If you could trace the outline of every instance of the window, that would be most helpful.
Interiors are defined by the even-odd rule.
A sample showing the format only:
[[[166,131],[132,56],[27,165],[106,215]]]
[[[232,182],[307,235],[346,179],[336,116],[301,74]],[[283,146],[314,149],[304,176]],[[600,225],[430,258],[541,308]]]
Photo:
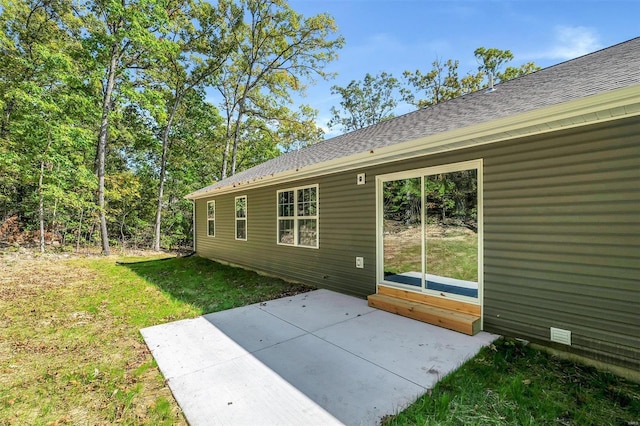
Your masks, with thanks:
[[[207,202],[207,235],[213,237],[215,237],[215,201],[211,201]]]
[[[318,185],[284,190],[277,192],[278,214],[277,224],[278,230],[278,244],[318,248],[318,203],[317,199]]]
[[[235,218],[236,240],[247,240],[247,196],[241,196],[235,198]]]

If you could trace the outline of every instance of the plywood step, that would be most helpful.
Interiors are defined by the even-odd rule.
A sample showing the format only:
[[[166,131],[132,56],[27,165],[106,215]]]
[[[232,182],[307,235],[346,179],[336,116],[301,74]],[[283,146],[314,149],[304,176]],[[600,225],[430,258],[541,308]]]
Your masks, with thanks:
[[[480,331],[480,316],[448,309],[438,307],[418,302],[385,295],[380,294],[368,295],[368,305],[376,308],[424,322],[442,327],[470,335],[474,335]]]

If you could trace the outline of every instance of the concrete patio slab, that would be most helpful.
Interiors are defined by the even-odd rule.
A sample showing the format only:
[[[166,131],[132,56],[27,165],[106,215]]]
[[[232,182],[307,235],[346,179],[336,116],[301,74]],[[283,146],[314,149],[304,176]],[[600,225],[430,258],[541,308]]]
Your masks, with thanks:
[[[285,298],[260,304],[261,309],[306,331],[312,332],[349,319],[378,310],[368,306],[365,300],[359,298],[346,296],[342,294],[325,290],[318,290],[299,295],[295,297]]]
[[[252,356],[244,356],[171,379],[168,384],[191,426],[204,425],[283,425],[298,426],[302,424],[337,425],[343,424],[298,389]]]
[[[170,379],[194,372],[213,365],[248,354],[247,350],[226,336],[223,332],[212,326],[210,322],[201,317],[193,319],[183,320],[144,329],[141,332],[159,367],[166,379]]]
[[[376,425],[382,416],[399,411],[433,386],[437,380],[458,366],[497,337],[486,333],[468,336],[371,308],[364,300],[325,290],[312,292],[144,329],[141,332],[187,419],[191,425],[252,425],[321,424]]]
[[[479,350],[478,342],[485,346],[497,337],[486,333],[472,337],[443,328],[429,325],[381,310],[377,310],[367,315],[317,331],[315,335],[324,340],[342,348],[352,354],[365,359],[385,369],[409,380],[427,389],[431,389],[439,379],[462,364],[465,360],[474,356]],[[370,328],[372,332],[362,332]]]
[[[374,425],[379,423],[379,419],[386,414],[392,413],[409,404],[422,394],[426,389],[373,363],[313,335],[309,334],[255,353],[254,356],[302,392],[345,424],[362,425]]]
[[[307,332],[263,310],[263,306],[258,309],[255,305],[215,313],[206,315],[203,318],[210,322],[219,330],[228,336],[233,336],[234,341],[248,351],[253,352],[302,335]]]

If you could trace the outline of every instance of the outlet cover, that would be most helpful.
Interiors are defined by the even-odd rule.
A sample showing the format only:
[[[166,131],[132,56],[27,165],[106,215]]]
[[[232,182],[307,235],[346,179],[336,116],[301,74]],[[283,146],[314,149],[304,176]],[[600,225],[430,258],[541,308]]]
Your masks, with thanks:
[[[550,341],[567,345],[571,346],[571,331],[552,327],[550,327]]]
[[[356,257],[356,259],[355,264],[356,268],[364,268],[364,258],[362,257]]]
[[[358,185],[362,185],[366,183],[366,177],[365,173],[359,173],[361,174],[357,174],[357,183]]]

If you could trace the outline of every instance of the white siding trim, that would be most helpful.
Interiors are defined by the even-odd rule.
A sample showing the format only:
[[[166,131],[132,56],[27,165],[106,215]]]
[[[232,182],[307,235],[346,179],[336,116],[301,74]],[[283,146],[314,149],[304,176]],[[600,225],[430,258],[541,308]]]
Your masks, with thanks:
[[[195,253],[197,251],[196,249],[197,245],[196,240],[196,201],[191,199],[192,203],[192,241],[192,249]]]

